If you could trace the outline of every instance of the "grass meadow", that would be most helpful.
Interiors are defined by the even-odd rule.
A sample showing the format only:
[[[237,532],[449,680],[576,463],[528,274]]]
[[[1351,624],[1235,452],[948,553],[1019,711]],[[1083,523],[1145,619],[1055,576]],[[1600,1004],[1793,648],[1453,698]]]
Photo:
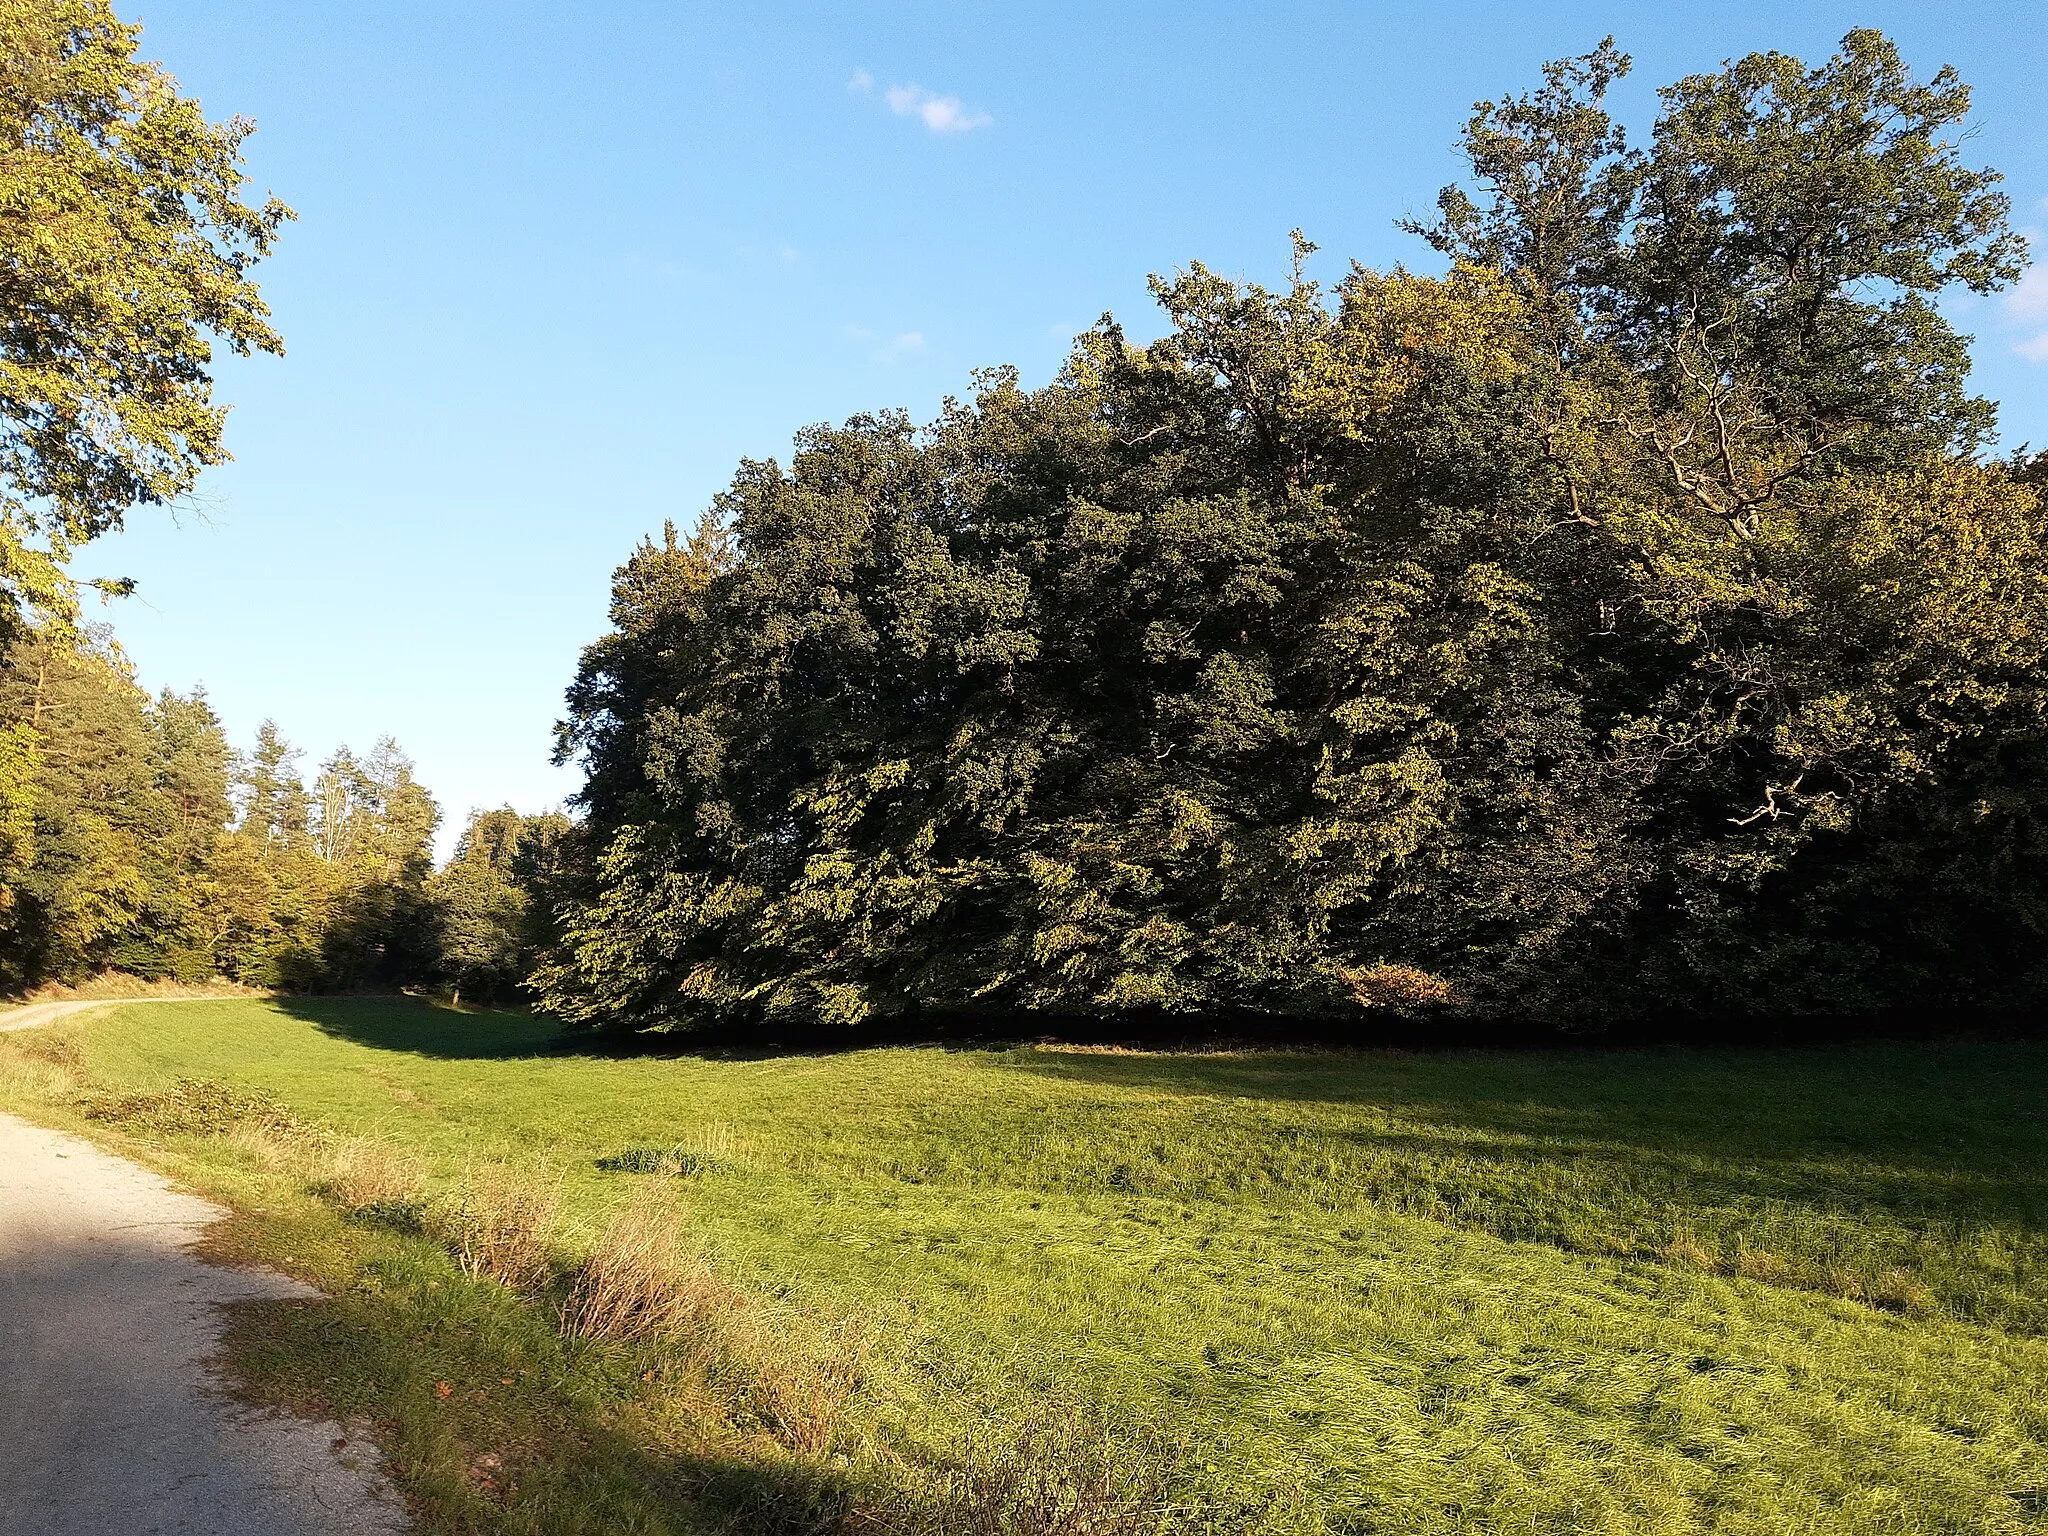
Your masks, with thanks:
[[[115,1006],[0,1039],[0,1105],[132,1152],[233,1206],[215,1246],[310,1278],[333,1299],[247,1308],[234,1323],[232,1361],[248,1391],[371,1426],[428,1531],[1115,1535],[1140,1532],[1523,1533],[2048,1532],[2048,1047],[1992,1042],[1775,1051],[1163,1054],[1053,1048],[896,1048],[754,1059],[607,1055],[523,1016],[459,1014],[408,1000],[227,1001]]]

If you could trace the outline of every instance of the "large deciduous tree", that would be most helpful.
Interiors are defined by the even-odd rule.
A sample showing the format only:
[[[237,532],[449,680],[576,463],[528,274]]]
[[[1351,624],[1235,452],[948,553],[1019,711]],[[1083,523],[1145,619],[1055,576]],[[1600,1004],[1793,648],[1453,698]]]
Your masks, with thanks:
[[[104,0],[0,0],[0,654],[10,651],[30,627],[61,631],[75,617],[75,592],[65,567],[73,548],[113,529],[138,505],[167,502],[189,490],[203,467],[224,461],[224,409],[212,400],[213,349],[282,351],[250,272],[291,212],[273,198],[256,207],[245,200],[241,147],[252,126],[241,118],[213,124],[160,67],[137,57],[139,29],[118,21]],[[0,901],[9,901],[36,843],[25,831],[33,818],[41,748],[33,722],[17,720],[0,729]]]
[[[2023,261],[1992,174],[1963,164],[1954,139],[1968,96],[1950,72],[1915,83],[1881,35],[1857,31],[1820,67],[1760,54],[1670,86],[1648,147],[1632,151],[1602,101],[1628,61],[1610,46],[1551,68],[1537,93],[1479,108],[1465,134],[1475,185],[1448,192],[1426,234],[1453,263],[1442,278],[1355,270],[1335,288],[1238,286],[1198,266],[1157,286],[1169,333],[1142,347],[1105,319],[1043,390],[998,371],[925,431],[889,415],[806,432],[789,464],[747,463],[694,536],[645,543],[617,575],[612,632],[586,652],[561,742],[588,770],[575,876],[540,988],[571,1021],[648,1027],[983,1007],[1313,1013],[1454,1007],[1589,1021],[1647,1009],[1836,1012],[1906,1003],[2017,1002],[2037,995],[2047,846],[2035,817],[2048,717],[2048,532],[2031,478],[1981,457],[1992,409],[1967,391],[1967,349],[1929,300],[1951,284],[1993,290]]]

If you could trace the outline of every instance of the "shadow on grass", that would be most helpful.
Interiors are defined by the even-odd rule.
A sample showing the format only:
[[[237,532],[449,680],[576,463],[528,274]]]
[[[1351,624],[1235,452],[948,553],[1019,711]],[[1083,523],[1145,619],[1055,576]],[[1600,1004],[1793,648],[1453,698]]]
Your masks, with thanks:
[[[1040,1076],[1131,1091],[1282,1103],[1377,1106],[1409,1120],[1534,1140],[1627,1146],[1717,1161],[1866,1158],[1897,1166],[2010,1177],[2048,1164],[2048,1122],[2038,1111],[2048,1092],[2048,1045],[2025,1041],[1879,1042],[1780,1049],[1668,1047],[1659,1049],[1185,1054],[1038,1050],[1010,1057],[1006,1065]]]
[[[587,1053],[597,1042],[587,1036],[565,1032],[556,1020],[512,1012],[463,1012],[407,996],[289,996],[276,999],[276,1006],[288,1016],[311,1023],[323,1033],[367,1048],[445,1059],[479,1060],[527,1058]]]
[[[801,1536],[841,1529],[859,1494],[850,1479],[835,1469],[767,1447],[720,1446],[711,1434],[702,1446],[663,1445],[642,1416],[649,1388],[572,1348],[509,1296],[486,1298],[449,1276],[444,1289],[361,1287],[327,1301],[246,1303],[230,1309],[226,1351],[248,1399],[304,1414],[377,1424],[388,1467],[427,1532],[523,1531],[578,1536],[617,1531],[719,1531],[731,1536]]]
[[[283,997],[277,1006],[335,1036],[374,1048],[452,1059],[497,1059],[549,1055],[747,1059],[794,1055],[829,1055],[904,1045],[963,1050],[1003,1049],[1035,1043],[1117,1047],[1204,1057],[1233,1052],[1357,1055],[1399,1053],[1420,1057],[1479,1053],[1601,1057],[1665,1047],[1762,1051],[1973,1039],[2048,1043],[2048,1016],[1934,1014],[1923,1011],[1849,1017],[1646,1018],[1589,1032],[1515,1018],[1292,1017],[1235,1010],[1190,1014],[1138,1010],[1098,1013],[927,1010],[876,1016],[853,1026],[799,1019],[757,1019],[693,1030],[570,1029],[545,1016],[507,1011],[461,1011],[409,995]]]
[[[1004,1051],[1005,1068],[1108,1089],[1278,1103],[1379,1106],[1409,1119],[1510,1137],[1642,1148],[1719,1160],[1871,1158],[1895,1166],[2003,1178],[2048,1164],[2048,1122],[2038,1111],[2048,1092],[2048,1043],[2024,1040],[1870,1041],[1760,1049],[1753,1045],[1629,1047],[1588,1044],[1422,1050],[1385,1043],[1313,1046],[1185,1034],[1158,1042],[1099,1030],[1026,1031],[1013,1019],[925,1020],[925,1026],[801,1031],[766,1039],[738,1034],[622,1034],[567,1030],[546,1017],[508,1012],[460,1012],[411,997],[287,997],[277,1006],[329,1035],[367,1048],[441,1059],[652,1058],[755,1059],[903,1046]],[[1017,1049],[1090,1039],[1129,1050]]]
[[[1005,1069],[1114,1091],[1103,1105],[1182,1095],[1195,1102],[1173,1119],[1239,1149],[1229,1172],[1175,1155],[1172,1136],[1116,1142],[1129,1189],[1185,1201],[1212,1187],[1232,1198],[1299,1198],[1302,1190],[1593,1256],[1678,1254],[1676,1260],[1904,1311],[1926,1307],[2031,1335],[2048,1333],[2048,1130],[2038,1107],[2048,1090],[2048,1047],[2021,1043],[1864,1044],[1797,1050],[1668,1049],[1655,1051],[1184,1056],[1040,1050],[1005,1057]]]

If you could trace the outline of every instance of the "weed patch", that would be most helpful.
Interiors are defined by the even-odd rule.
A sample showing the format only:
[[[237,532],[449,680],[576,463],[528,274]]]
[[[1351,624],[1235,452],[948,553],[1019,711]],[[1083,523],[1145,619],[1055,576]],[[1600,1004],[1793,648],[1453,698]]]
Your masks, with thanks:
[[[282,1103],[268,1093],[204,1078],[182,1078],[167,1089],[138,1093],[92,1091],[83,1096],[78,1107],[85,1120],[111,1122],[131,1131],[173,1136],[221,1135],[243,1125],[258,1125],[280,1130],[296,1129],[298,1120]]]
[[[465,1176],[459,1193],[436,1217],[435,1225],[466,1274],[473,1279],[491,1279],[515,1290],[531,1287],[545,1280],[551,1272],[554,1231],[563,1198],[560,1183],[529,1167],[502,1162],[473,1165]]]
[[[733,1165],[729,1160],[686,1148],[634,1147],[596,1160],[595,1166],[603,1171],[678,1177],[691,1177],[729,1170]]]

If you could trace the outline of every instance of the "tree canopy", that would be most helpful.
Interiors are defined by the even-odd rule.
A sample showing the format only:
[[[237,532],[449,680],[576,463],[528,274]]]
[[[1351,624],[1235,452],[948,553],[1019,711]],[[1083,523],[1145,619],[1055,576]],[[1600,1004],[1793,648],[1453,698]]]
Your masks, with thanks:
[[[402,748],[387,736],[362,755],[340,747],[323,763],[309,791],[299,752],[266,720],[247,753],[235,750],[203,692],[145,694],[126,655],[104,626],[48,626],[19,637],[0,668],[0,747],[25,742],[19,764],[27,794],[0,810],[0,986],[10,991],[109,971],[191,983],[221,977],[260,987],[310,991],[450,986],[478,1001],[514,1002],[550,934],[560,849],[569,822],[559,812],[527,817],[506,809],[474,815],[447,866],[435,871],[432,843],[442,812]]]
[[[70,548],[117,527],[135,505],[167,502],[191,489],[199,471],[228,457],[221,438],[226,411],[211,400],[212,346],[219,340],[239,352],[283,350],[248,269],[267,252],[290,210],[273,198],[256,207],[244,202],[241,147],[253,125],[240,118],[213,125],[161,68],[136,57],[140,28],[119,22],[105,0],[0,0],[0,316],[0,626],[14,628],[35,613],[61,618],[71,610],[63,563]]]
[[[1969,96],[1950,70],[1916,82],[1882,35],[1858,30],[1821,66],[1761,53],[1667,87],[1647,147],[1633,150],[1603,100],[1629,61],[1611,46],[1549,67],[1535,93],[1479,106],[1464,135],[1472,175],[1419,230],[1451,263],[1440,277],[1357,268],[1328,290],[1307,276],[1307,242],[1282,289],[1232,282],[1199,265],[1155,283],[1167,334],[1141,346],[1105,316],[1043,389],[996,369],[927,428],[886,412],[804,432],[789,462],[748,461],[692,534],[643,543],[616,575],[611,630],[584,655],[560,743],[588,772],[538,989],[570,1021],[660,1027],[970,1009],[1250,1010],[1294,1016],[1455,1009],[1593,1023],[1644,1010],[1844,1012],[1913,1004],[2015,1005],[2040,995],[2044,837],[2040,821],[2048,571],[2038,467],[1986,458],[1994,410],[1967,389],[1967,346],[1930,301],[1952,285],[1992,291],[2024,265],[1994,173],[1964,164],[1955,135]]]

